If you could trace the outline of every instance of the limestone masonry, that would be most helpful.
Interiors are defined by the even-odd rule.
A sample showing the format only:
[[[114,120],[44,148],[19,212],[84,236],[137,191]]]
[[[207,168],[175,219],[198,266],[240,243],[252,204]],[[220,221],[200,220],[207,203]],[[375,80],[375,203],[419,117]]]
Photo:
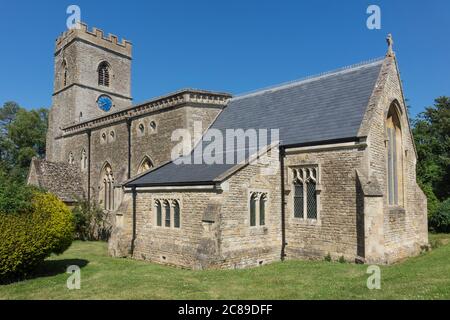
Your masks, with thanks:
[[[48,189],[70,205],[83,197],[98,203],[113,216],[113,229],[109,244],[109,254],[118,257],[128,257],[196,269],[249,267],[286,259],[320,259],[329,254],[334,260],[343,257],[348,261],[387,264],[417,254],[428,245],[426,198],[416,182],[416,152],[406,108],[395,54],[392,48],[392,37],[388,37],[389,50],[385,57],[320,75],[235,97],[227,93],[185,89],[136,105],[132,104],[131,81],[132,44],[113,35],[106,36],[101,30],[80,24],[79,28],[66,31],[56,40],[53,103],[50,111],[46,159],[33,159],[28,182]],[[258,146],[257,151],[245,146],[247,157],[238,163],[178,164],[171,161],[172,150],[179,142],[170,138],[176,129],[186,129],[192,138],[187,144],[193,150],[191,156],[210,139],[196,139],[198,123],[203,129],[202,135],[229,129],[279,129],[279,141]],[[235,155],[237,148],[225,150],[225,154]]]

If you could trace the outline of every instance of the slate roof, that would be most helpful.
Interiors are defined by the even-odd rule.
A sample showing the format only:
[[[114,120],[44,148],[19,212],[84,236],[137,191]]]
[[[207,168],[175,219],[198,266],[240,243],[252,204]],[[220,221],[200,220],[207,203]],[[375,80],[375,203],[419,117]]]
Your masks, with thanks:
[[[232,98],[213,124],[210,129],[217,129],[223,132],[227,129],[279,129],[280,145],[285,147],[297,145],[312,145],[327,141],[334,141],[355,140],[383,63],[383,58],[371,62],[347,68],[310,78]],[[221,175],[236,165],[234,164],[177,164],[170,162],[148,173],[128,182],[126,186],[188,185],[203,184],[210,184]],[[226,153],[235,153],[237,150],[225,150]],[[247,150],[247,156],[255,152]],[[210,142],[203,142],[204,147]]]
[[[81,173],[77,166],[66,163],[52,162],[41,159],[33,158],[31,165],[30,175],[34,175],[31,182],[29,176],[29,183],[33,184],[56,195],[60,199],[64,202],[69,203],[76,202],[83,197],[84,192],[82,184]]]

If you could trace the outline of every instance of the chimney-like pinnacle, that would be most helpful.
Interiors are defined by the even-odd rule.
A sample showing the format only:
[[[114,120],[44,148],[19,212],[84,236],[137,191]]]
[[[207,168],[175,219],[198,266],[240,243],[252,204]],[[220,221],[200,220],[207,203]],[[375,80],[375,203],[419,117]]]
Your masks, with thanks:
[[[389,33],[386,39],[388,46],[388,50],[386,56],[389,57],[393,57],[395,54],[393,50],[393,46],[394,42],[392,35],[392,34]]]

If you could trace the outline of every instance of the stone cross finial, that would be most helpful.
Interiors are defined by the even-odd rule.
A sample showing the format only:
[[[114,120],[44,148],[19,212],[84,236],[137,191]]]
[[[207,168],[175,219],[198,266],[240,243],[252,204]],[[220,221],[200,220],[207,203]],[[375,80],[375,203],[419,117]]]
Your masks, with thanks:
[[[392,35],[393,34],[388,34],[388,35],[386,39],[386,40],[388,44],[388,49],[387,56],[391,57],[394,56],[393,46],[394,42]]]

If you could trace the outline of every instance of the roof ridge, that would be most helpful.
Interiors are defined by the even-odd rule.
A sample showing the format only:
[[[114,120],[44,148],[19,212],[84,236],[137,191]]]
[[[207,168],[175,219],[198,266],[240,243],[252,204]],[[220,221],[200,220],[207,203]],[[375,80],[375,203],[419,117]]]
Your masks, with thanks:
[[[336,69],[320,73],[307,76],[294,80],[282,83],[243,93],[235,96],[230,99],[233,100],[237,100],[253,96],[262,94],[270,91],[286,89],[287,88],[309,82],[321,79],[325,77],[352,71],[356,69],[364,67],[378,63],[384,60],[386,57],[378,57],[354,64],[346,66]]]

